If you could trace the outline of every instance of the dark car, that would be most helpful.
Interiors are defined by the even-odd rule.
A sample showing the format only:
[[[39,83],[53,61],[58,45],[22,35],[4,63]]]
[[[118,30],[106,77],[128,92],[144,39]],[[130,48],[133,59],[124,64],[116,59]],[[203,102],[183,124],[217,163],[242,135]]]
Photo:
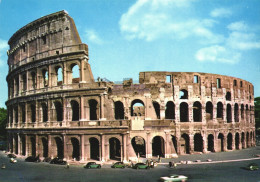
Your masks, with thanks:
[[[138,163],[134,165],[133,168],[136,169],[150,169],[150,166],[148,164],[142,163]]]
[[[117,162],[115,163],[110,167],[113,168],[125,168],[126,166],[127,165],[122,162]]]
[[[67,162],[60,158],[57,157],[53,159],[50,161],[50,164],[54,164],[65,165],[67,164]]]
[[[92,168],[96,168],[100,169],[101,167],[101,165],[96,163],[97,162],[89,162],[83,167],[88,169]]]
[[[254,163],[251,163],[245,168],[252,171],[253,170],[258,170],[259,168],[258,164]]]
[[[40,157],[39,159],[39,154],[36,158],[35,156],[30,156],[25,159],[26,162],[41,162]]]
[[[8,154],[7,157],[12,158],[16,158],[16,155],[12,154]]]

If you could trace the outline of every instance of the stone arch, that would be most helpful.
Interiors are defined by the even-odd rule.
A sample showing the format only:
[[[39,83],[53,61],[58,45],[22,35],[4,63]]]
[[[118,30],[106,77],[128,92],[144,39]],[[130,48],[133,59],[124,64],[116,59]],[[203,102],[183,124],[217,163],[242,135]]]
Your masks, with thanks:
[[[152,101],[153,105],[156,115],[157,119],[160,119],[160,104],[158,102],[154,101],[153,102]]]
[[[213,118],[213,106],[212,102],[208,101],[206,104],[206,118],[207,122],[208,120],[212,120]]]
[[[201,122],[202,120],[202,107],[200,102],[196,101],[195,103],[194,101],[193,108],[193,121],[196,122]]]
[[[113,137],[109,139],[109,143],[110,155],[110,159],[121,161],[121,147],[119,139],[118,139],[114,137]]]
[[[228,150],[232,150],[233,148],[232,147],[233,141],[232,137],[233,139],[233,137],[231,133],[228,133],[227,138],[227,148]]]
[[[249,108],[247,103],[246,105],[246,120],[248,123],[249,119]]]
[[[74,83],[79,83],[80,73],[80,68],[78,64],[76,63],[72,63],[70,66],[71,71],[71,75],[72,79],[71,82]]]
[[[47,122],[48,120],[48,107],[46,103],[41,103],[42,115],[42,122]]]
[[[71,142],[73,149],[72,154],[72,158],[77,160],[78,162],[80,159],[80,143],[78,139],[74,137],[71,138]]]
[[[189,120],[189,111],[188,104],[186,102],[182,102],[180,105],[180,122],[188,122]]]
[[[55,137],[54,140],[55,140],[56,148],[56,153],[58,158],[63,159],[64,157],[64,144],[61,138],[59,137]]]
[[[56,119],[55,117],[56,121],[63,121],[63,107],[61,102],[59,101],[55,101],[54,103],[55,109],[55,113]]]
[[[26,154],[26,138],[23,134],[21,137],[21,153],[24,157]]]
[[[222,151],[223,153],[224,149],[224,135],[221,133],[219,133],[218,136],[218,145],[220,148],[219,147],[220,151]]]
[[[63,70],[62,66],[59,65],[55,67],[55,77],[57,78],[53,79],[57,82],[56,83],[55,85],[59,85],[58,86],[63,84]]]
[[[231,101],[231,93],[228,91],[226,94],[226,99],[227,101]]]
[[[231,105],[229,104],[227,104],[226,113],[226,117],[227,123],[231,123],[232,121],[232,112]]]
[[[42,155],[44,158],[48,157],[48,140],[44,137],[41,138],[42,146]]]
[[[15,120],[14,118],[16,124],[17,123],[19,122],[19,116],[18,118],[19,115],[18,108],[17,104],[14,108],[14,116]]]
[[[165,119],[175,119],[175,105],[172,101],[168,101],[166,105],[165,114]]]
[[[241,119],[244,120],[244,104],[241,104],[240,108],[241,114]]]
[[[206,150],[213,152],[215,152],[214,145],[214,136],[211,134],[209,134],[208,137],[208,149]]]
[[[114,102],[114,109],[115,119],[124,119],[124,106],[122,102],[121,101],[118,101]]]
[[[235,103],[234,112],[234,116],[235,122],[239,122],[239,107],[237,103]]]
[[[75,100],[71,100],[70,104],[71,102],[72,116],[72,121],[79,121],[80,117],[80,108],[79,103]]]
[[[190,154],[190,138],[188,134],[185,133],[181,135],[180,143],[181,149],[180,147],[181,153],[187,154]]]
[[[185,89],[181,89],[179,93],[179,99],[188,99],[188,91]]]
[[[239,150],[240,142],[240,137],[238,131],[235,135],[235,147],[238,151]]]
[[[136,154],[137,157],[138,155],[138,153],[140,157],[144,157],[145,159],[146,155],[146,143],[144,138],[139,136],[136,136],[132,138],[131,143],[134,150]]]
[[[160,136],[155,136],[154,138],[153,136],[152,143],[152,154],[153,156],[157,156],[160,155],[158,156],[164,157],[165,153],[165,149],[164,138]]]
[[[17,154],[18,154],[18,137],[16,134],[14,137],[14,153]]]
[[[178,153],[178,149],[177,138],[176,136],[172,135],[172,140],[173,146],[175,150],[176,153]]]
[[[219,119],[223,119],[223,106],[222,102],[218,102],[217,105],[217,118]]]
[[[31,79],[31,84],[30,82],[31,86],[31,89],[35,90],[36,88],[36,77],[37,79],[35,71],[31,71],[30,75]]]
[[[91,137],[90,139],[89,137],[90,149],[90,158],[94,160],[99,160],[100,156],[99,145],[99,140],[97,138],[93,137]]]
[[[98,117],[98,108],[99,110],[98,106],[98,102],[94,99],[91,99],[88,101],[89,105],[89,114],[90,120],[96,120],[100,119]]]
[[[242,149],[246,148],[245,141],[245,135],[243,131],[241,134],[241,139]]]
[[[34,123],[36,122],[36,107],[34,103],[30,104],[31,118],[31,122]]]
[[[131,116],[145,116],[145,106],[143,101],[139,99],[136,99],[132,101],[131,106]]]
[[[31,151],[29,152],[31,152],[31,156],[36,156],[36,141],[35,137],[30,137],[30,142],[31,146],[29,147],[31,147]]]
[[[22,91],[26,91],[27,89],[27,78],[26,74],[23,74],[22,77],[22,84],[23,82],[22,87]]]
[[[249,136],[249,132],[246,132],[246,146],[249,147],[250,147]]]
[[[48,87],[48,83],[49,75],[48,70],[49,69],[45,68],[43,69],[42,70],[42,81],[43,87]]]
[[[194,135],[194,151],[197,152],[203,152],[203,139],[201,134],[197,133]]]

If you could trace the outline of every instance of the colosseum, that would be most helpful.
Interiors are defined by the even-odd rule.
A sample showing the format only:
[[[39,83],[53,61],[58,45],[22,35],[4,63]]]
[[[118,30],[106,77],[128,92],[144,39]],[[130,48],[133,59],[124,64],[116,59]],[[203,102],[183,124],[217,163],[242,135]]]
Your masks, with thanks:
[[[119,83],[99,78],[95,80],[89,63],[88,50],[88,45],[82,43],[74,22],[66,11],[60,11],[55,13],[42,17],[26,25],[13,34],[8,43],[10,47],[8,54],[9,71],[6,79],[8,84],[8,99],[6,103],[8,111],[8,121],[7,125],[8,137],[8,151],[23,156],[57,157],[69,160],[87,161],[91,160],[104,161],[115,160],[124,161],[135,160],[140,157],[149,158],[157,157],[170,158],[178,155],[238,150],[255,146],[254,93],[254,88],[252,84],[239,78],[215,74],[192,72],[139,72],[139,83],[134,83],[132,79],[125,79]]]

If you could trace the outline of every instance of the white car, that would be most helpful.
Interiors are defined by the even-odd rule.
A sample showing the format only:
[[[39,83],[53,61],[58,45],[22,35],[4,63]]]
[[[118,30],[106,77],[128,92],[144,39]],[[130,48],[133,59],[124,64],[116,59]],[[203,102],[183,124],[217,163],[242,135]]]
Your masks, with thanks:
[[[169,182],[178,181],[184,182],[189,178],[187,176],[181,175],[171,174],[173,175],[170,175],[166,177],[161,177],[160,180],[165,182]]]

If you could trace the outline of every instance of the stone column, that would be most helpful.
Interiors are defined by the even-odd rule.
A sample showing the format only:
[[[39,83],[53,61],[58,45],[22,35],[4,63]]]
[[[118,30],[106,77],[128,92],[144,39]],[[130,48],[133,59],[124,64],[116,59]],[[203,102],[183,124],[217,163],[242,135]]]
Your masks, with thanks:
[[[102,93],[100,96],[100,120],[106,120],[106,119],[104,115],[104,96]]]
[[[189,135],[190,145],[190,152],[191,154],[194,153],[194,135],[192,134]]]
[[[147,133],[146,131],[147,136],[146,147],[146,158],[152,158],[152,142],[150,136],[151,134],[149,130]]]
[[[171,131],[164,131],[165,133],[165,139],[166,137],[165,144],[165,158],[170,158],[171,153],[170,140],[169,138],[171,137],[169,135],[171,134],[169,132]]]
[[[39,141],[39,137],[36,133],[35,138],[35,145],[36,157],[39,153],[39,144],[40,146]]]
[[[85,111],[84,102],[84,98],[82,95],[80,98],[80,121],[87,119],[85,117]]]
[[[122,160],[123,162],[127,162],[128,161],[126,153],[127,153],[127,149],[126,151],[127,147],[127,133],[123,133],[123,138],[122,136],[123,140],[123,156]]]
[[[63,67],[63,84],[66,85],[68,84],[68,76],[67,73],[68,75],[67,70],[67,66],[66,62],[64,62]]]
[[[81,59],[80,62],[80,82],[78,83],[86,83],[84,69],[84,59]]]
[[[236,149],[235,140],[235,132],[232,132],[232,150],[235,150]]]
[[[50,134],[48,134],[48,157],[49,157],[53,158],[54,156],[53,157],[53,152],[52,149],[53,151],[52,143],[51,139],[52,139]]]
[[[17,143],[18,151],[18,155],[21,155],[21,138],[20,133],[17,133],[17,136],[18,140],[17,138],[18,145]]]
[[[67,138],[66,134],[62,134],[62,138],[63,142],[64,150],[63,149],[64,155],[64,159],[65,157],[68,161],[69,159],[68,148],[67,144],[68,146],[67,142]]]
[[[216,113],[217,109],[217,104],[213,102],[213,112],[212,110],[213,118],[213,122],[217,122],[217,118],[216,120],[217,116],[217,111]]]
[[[84,161],[85,159],[85,138],[84,134],[80,134],[80,138],[81,150],[80,151],[81,161]]]
[[[208,140],[206,139],[208,139],[206,134],[204,133],[202,134],[203,144],[203,153],[206,153],[208,149]]]

